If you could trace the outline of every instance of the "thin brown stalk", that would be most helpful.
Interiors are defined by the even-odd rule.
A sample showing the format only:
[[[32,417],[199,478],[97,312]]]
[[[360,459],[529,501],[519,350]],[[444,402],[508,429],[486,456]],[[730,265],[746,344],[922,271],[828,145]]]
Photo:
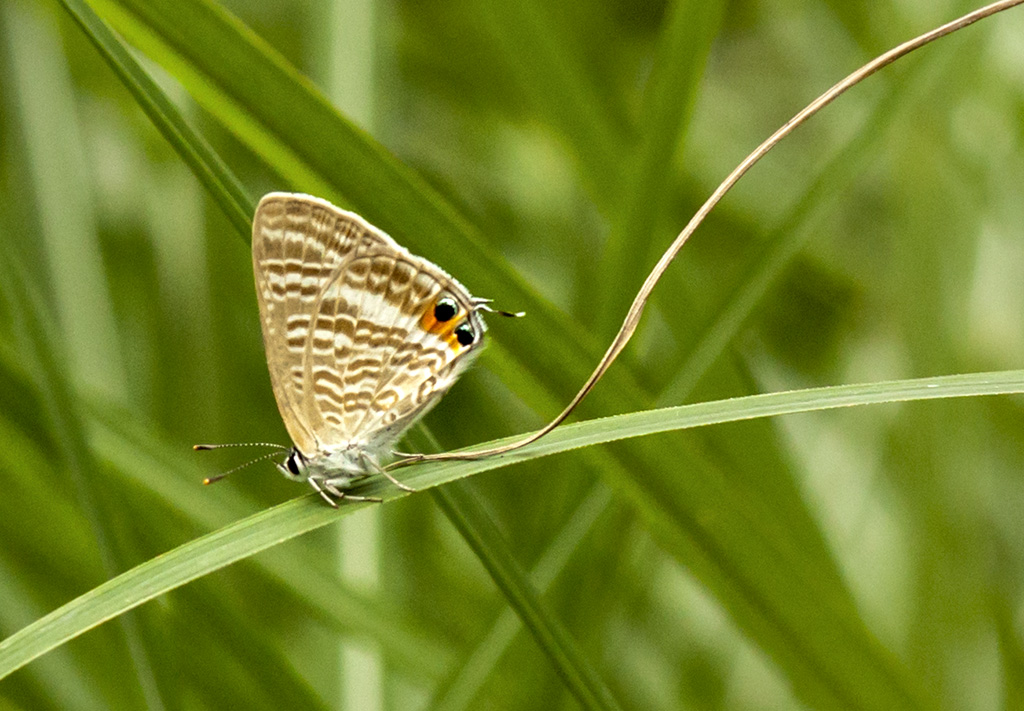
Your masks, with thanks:
[[[899,45],[864,65],[834,85],[809,104],[775,132],[744,159],[722,182],[690,220],[664,253],[647,278],[637,294],[619,331],[593,372],[579,391],[561,413],[541,429],[507,445],[469,452],[428,454],[409,454],[391,466],[404,466],[415,462],[476,459],[506,453],[533,443],[552,431],[565,420],[596,384],[626,346],[637,328],[651,293],[662,276],[684,245],[710,212],[747,171],[767,154],[773,147],[842,94],[874,73],[923,46],[966,27],[980,20],[1020,4],[1023,0],[1002,0],[985,6]]]

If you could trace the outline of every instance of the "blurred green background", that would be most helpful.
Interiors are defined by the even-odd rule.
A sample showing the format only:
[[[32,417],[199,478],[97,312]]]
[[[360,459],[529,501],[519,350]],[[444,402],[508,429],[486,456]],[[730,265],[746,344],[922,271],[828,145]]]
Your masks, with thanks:
[[[359,212],[502,308],[529,311],[526,320],[490,319],[492,347],[426,420],[446,449],[529,430],[558,412],[596,362],[656,257],[735,163],[812,98],[877,53],[975,7],[965,2],[685,2],[322,1],[225,3],[266,57],[280,52],[352,121],[312,117],[264,83],[263,68],[222,61],[233,45],[193,29],[188,0],[180,13],[159,2],[95,0],[94,9],[139,48],[139,59],[255,198],[271,189],[316,192]],[[1021,602],[1024,591],[1024,403],[1018,396],[885,406],[810,414],[659,436],[502,469],[459,484],[482,501],[524,568],[548,565],[547,600],[623,709],[1024,708]],[[248,457],[238,450],[195,456],[192,442],[287,441],[266,376],[247,244],[56,1],[1,0],[0,26],[0,634],[5,637],[117,573],[256,511],[305,493],[263,462],[210,489],[198,482]],[[927,48],[857,87],[760,163],[698,232],[659,285],[637,338],[581,414],[588,417],[765,391],[1020,367],[1024,343],[1024,12],[1016,9]],[[2,708],[151,708],[550,709],[579,707],[474,555],[428,495],[416,495],[357,515],[178,589],[63,646],[0,682]],[[260,91],[284,129],[253,118]]]

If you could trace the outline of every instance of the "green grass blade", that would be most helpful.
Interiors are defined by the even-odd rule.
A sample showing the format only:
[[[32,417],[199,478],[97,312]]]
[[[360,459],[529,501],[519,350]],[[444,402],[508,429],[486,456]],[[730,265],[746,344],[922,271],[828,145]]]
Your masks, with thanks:
[[[90,170],[85,129],[75,101],[72,65],[60,42],[59,25],[45,8],[21,3],[6,3],[1,10],[7,29],[4,36],[11,59],[12,74],[3,83],[20,123],[20,136],[5,138],[5,151],[23,146],[27,163],[16,179],[28,188],[39,230],[32,235],[39,251],[26,246],[24,263],[33,283],[45,281],[53,298],[54,316],[60,323],[72,378],[102,389],[113,397],[125,397],[125,371],[102,251],[102,239],[88,184]],[[18,227],[11,226],[12,238]]]
[[[505,608],[479,643],[457,668],[456,675],[445,684],[430,706],[434,711],[460,711],[471,707],[475,697],[488,678],[493,674],[498,663],[522,628],[520,617],[510,608]],[[610,492],[598,483],[584,498],[573,514],[552,541],[531,572],[530,579],[540,593],[545,593],[565,566],[587,533],[611,502]]]
[[[251,232],[251,218],[255,204],[242,185],[203,138],[191,128],[174,105],[107,26],[84,0],[60,0],[61,4],[79,25],[151,120],[182,158],[237,230],[247,238]]]
[[[1007,371],[834,387],[769,394],[611,417],[601,420],[566,426],[540,442],[518,452],[488,460],[420,465],[401,478],[419,491],[509,464],[625,438],[731,421],[872,404],[999,394],[1024,393],[1024,371]],[[157,596],[225,566],[334,521],[371,504],[354,502],[336,510],[326,507],[316,494],[312,494],[268,509],[184,545],[124,573],[72,601],[0,643],[0,679],[61,644]],[[377,478],[354,492],[391,500],[409,495]],[[791,615],[806,615],[811,611],[801,604],[788,610]]]
[[[618,705],[600,676],[586,660],[569,634],[542,600],[515,559],[494,522],[469,492],[455,484],[442,489],[434,489],[432,493],[435,501],[473,549],[491,576],[553,664],[556,671],[583,708],[590,709],[618,709]]]
[[[573,52],[573,43],[565,39],[572,36],[572,29],[556,19],[556,12],[545,3],[534,0],[511,3],[500,0],[489,0],[480,3],[489,34],[494,40],[518,85],[535,109],[554,129],[579,166],[579,171],[598,204],[609,209],[618,199],[623,127],[616,124],[596,87],[594,78],[586,73],[582,59]]]
[[[578,448],[671,431],[760,418],[829,410],[848,407],[967,397],[1020,394],[1024,391],[1024,370],[1015,370],[824,387],[755,395],[626,414],[564,426],[543,440],[515,452],[480,461],[460,462],[455,466],[465,467],[472,473],[489,470],[513,461],[522,461]],[[479,446],[486,449],[519,438],[511,437]],[[417,475],[406,479],[418,488],[424,488]],[[420,465],[411,470],[416,474],[429,465]]]
[[[5,276],[0,290],[16,318],[16,330],[22,341],[22,347],[36,368],[35,384],[48,419],[60,458],[74,485],[77,501],[88,522],[105,574],[110,577],[118,570],[124,568],[122,552],[117,545],[119,530],[107,515],[112,504],[107,500],[100,467],[87,444],[84,423],[79,410],[79,404],[62,364],[69,361],[62,352],[59,338],[47,319],[41,298],[27,282],[27,274],[14,250],[14,245],[7,243],[0,251],[0,258]],[[164,705],[154,672],[152,651],[134,616],[129,615],[120,620],[128,657],[127,665],[136,680],[145,701],[150,708],[163,709]]]
[[[294,591],[298,603],[342,633],[378,645],[394,669],[415,678],[434,679],[452,665],[451,653],[443,643],[419,629],[394,608],[355,589],[333,573],[323,555],[305,546],[295,546],[288,549],[272,549],[252,562],[268,576]],[[99,455],[113,463],[119,473],[155,494],[175,511],[185,514],[201,529],[215,529],[225,520],[239,520],[259,505],[224,485],[215,492],[199,484],[208,471],[200,467],[194,452],[181,453],[154,439],[151,428],[133,424],[127,414],[110,405],[90,407],[90,413],[96,420],[90,436],[92,445]]]

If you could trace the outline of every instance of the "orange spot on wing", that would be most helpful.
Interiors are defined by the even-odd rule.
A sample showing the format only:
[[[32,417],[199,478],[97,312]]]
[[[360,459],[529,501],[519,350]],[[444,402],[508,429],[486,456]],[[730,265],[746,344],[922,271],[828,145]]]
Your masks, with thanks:
[[[434,317],[434,306],[430,305],[420,317],[420,327],[425,331],[432,333],[438,333],[443,324]]]
[[[422,329],[437,336],[446,343],[452,351],[457,352],[465,347],[458,340],[454,330],[465,320],[465,314],[461,311],[453,318],[443,322],[437,320],[434,315],[436,302],[432,302],[420,317],[420,325]]]
[[[458,352],[465,347],[459,342],[457,337],[454,332],[454,328],[452,328],[443,338],[453,352]]]

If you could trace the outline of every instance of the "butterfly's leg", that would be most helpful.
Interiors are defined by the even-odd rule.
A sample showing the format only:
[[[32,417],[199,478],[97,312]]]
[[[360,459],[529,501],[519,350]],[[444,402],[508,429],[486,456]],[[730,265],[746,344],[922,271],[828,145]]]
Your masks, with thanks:
[[[338,508],[338,504],[325,489],[314,477],[311,476],[306,479],[313,489],[330,505],[335,508]],[[337,498],[340,499],[345,498],[344,492],[342,492],[335,490],[330,493],[336,493]]]
[[[381,503],[383,499],[376,497],[357,496],[349,493],[348,489],[356,482],[360,481],[369,475],[365,473],[342,473],[335,476],[329,476],[318,480],[319,486],[338,499],[346,499],[354,501],[365,501]]]
[[[364,453],[362,456],[364,461],[368,463],[371,469],[381,474],[397,487],[407,492],[415,493],[417,490],[399,481],[383,467],[370,455]]]
[[[321,492],[322,497],[329,494],[335,497],[339,501],[344,499],[356,502],[367,502],[382,503],[383,499],[376,497],[356,496],[336,486],[334,479],[321,480],[314,488]],[[338,481],[343,481],[347,484],[351,482],[351,477],[339,477]]]

